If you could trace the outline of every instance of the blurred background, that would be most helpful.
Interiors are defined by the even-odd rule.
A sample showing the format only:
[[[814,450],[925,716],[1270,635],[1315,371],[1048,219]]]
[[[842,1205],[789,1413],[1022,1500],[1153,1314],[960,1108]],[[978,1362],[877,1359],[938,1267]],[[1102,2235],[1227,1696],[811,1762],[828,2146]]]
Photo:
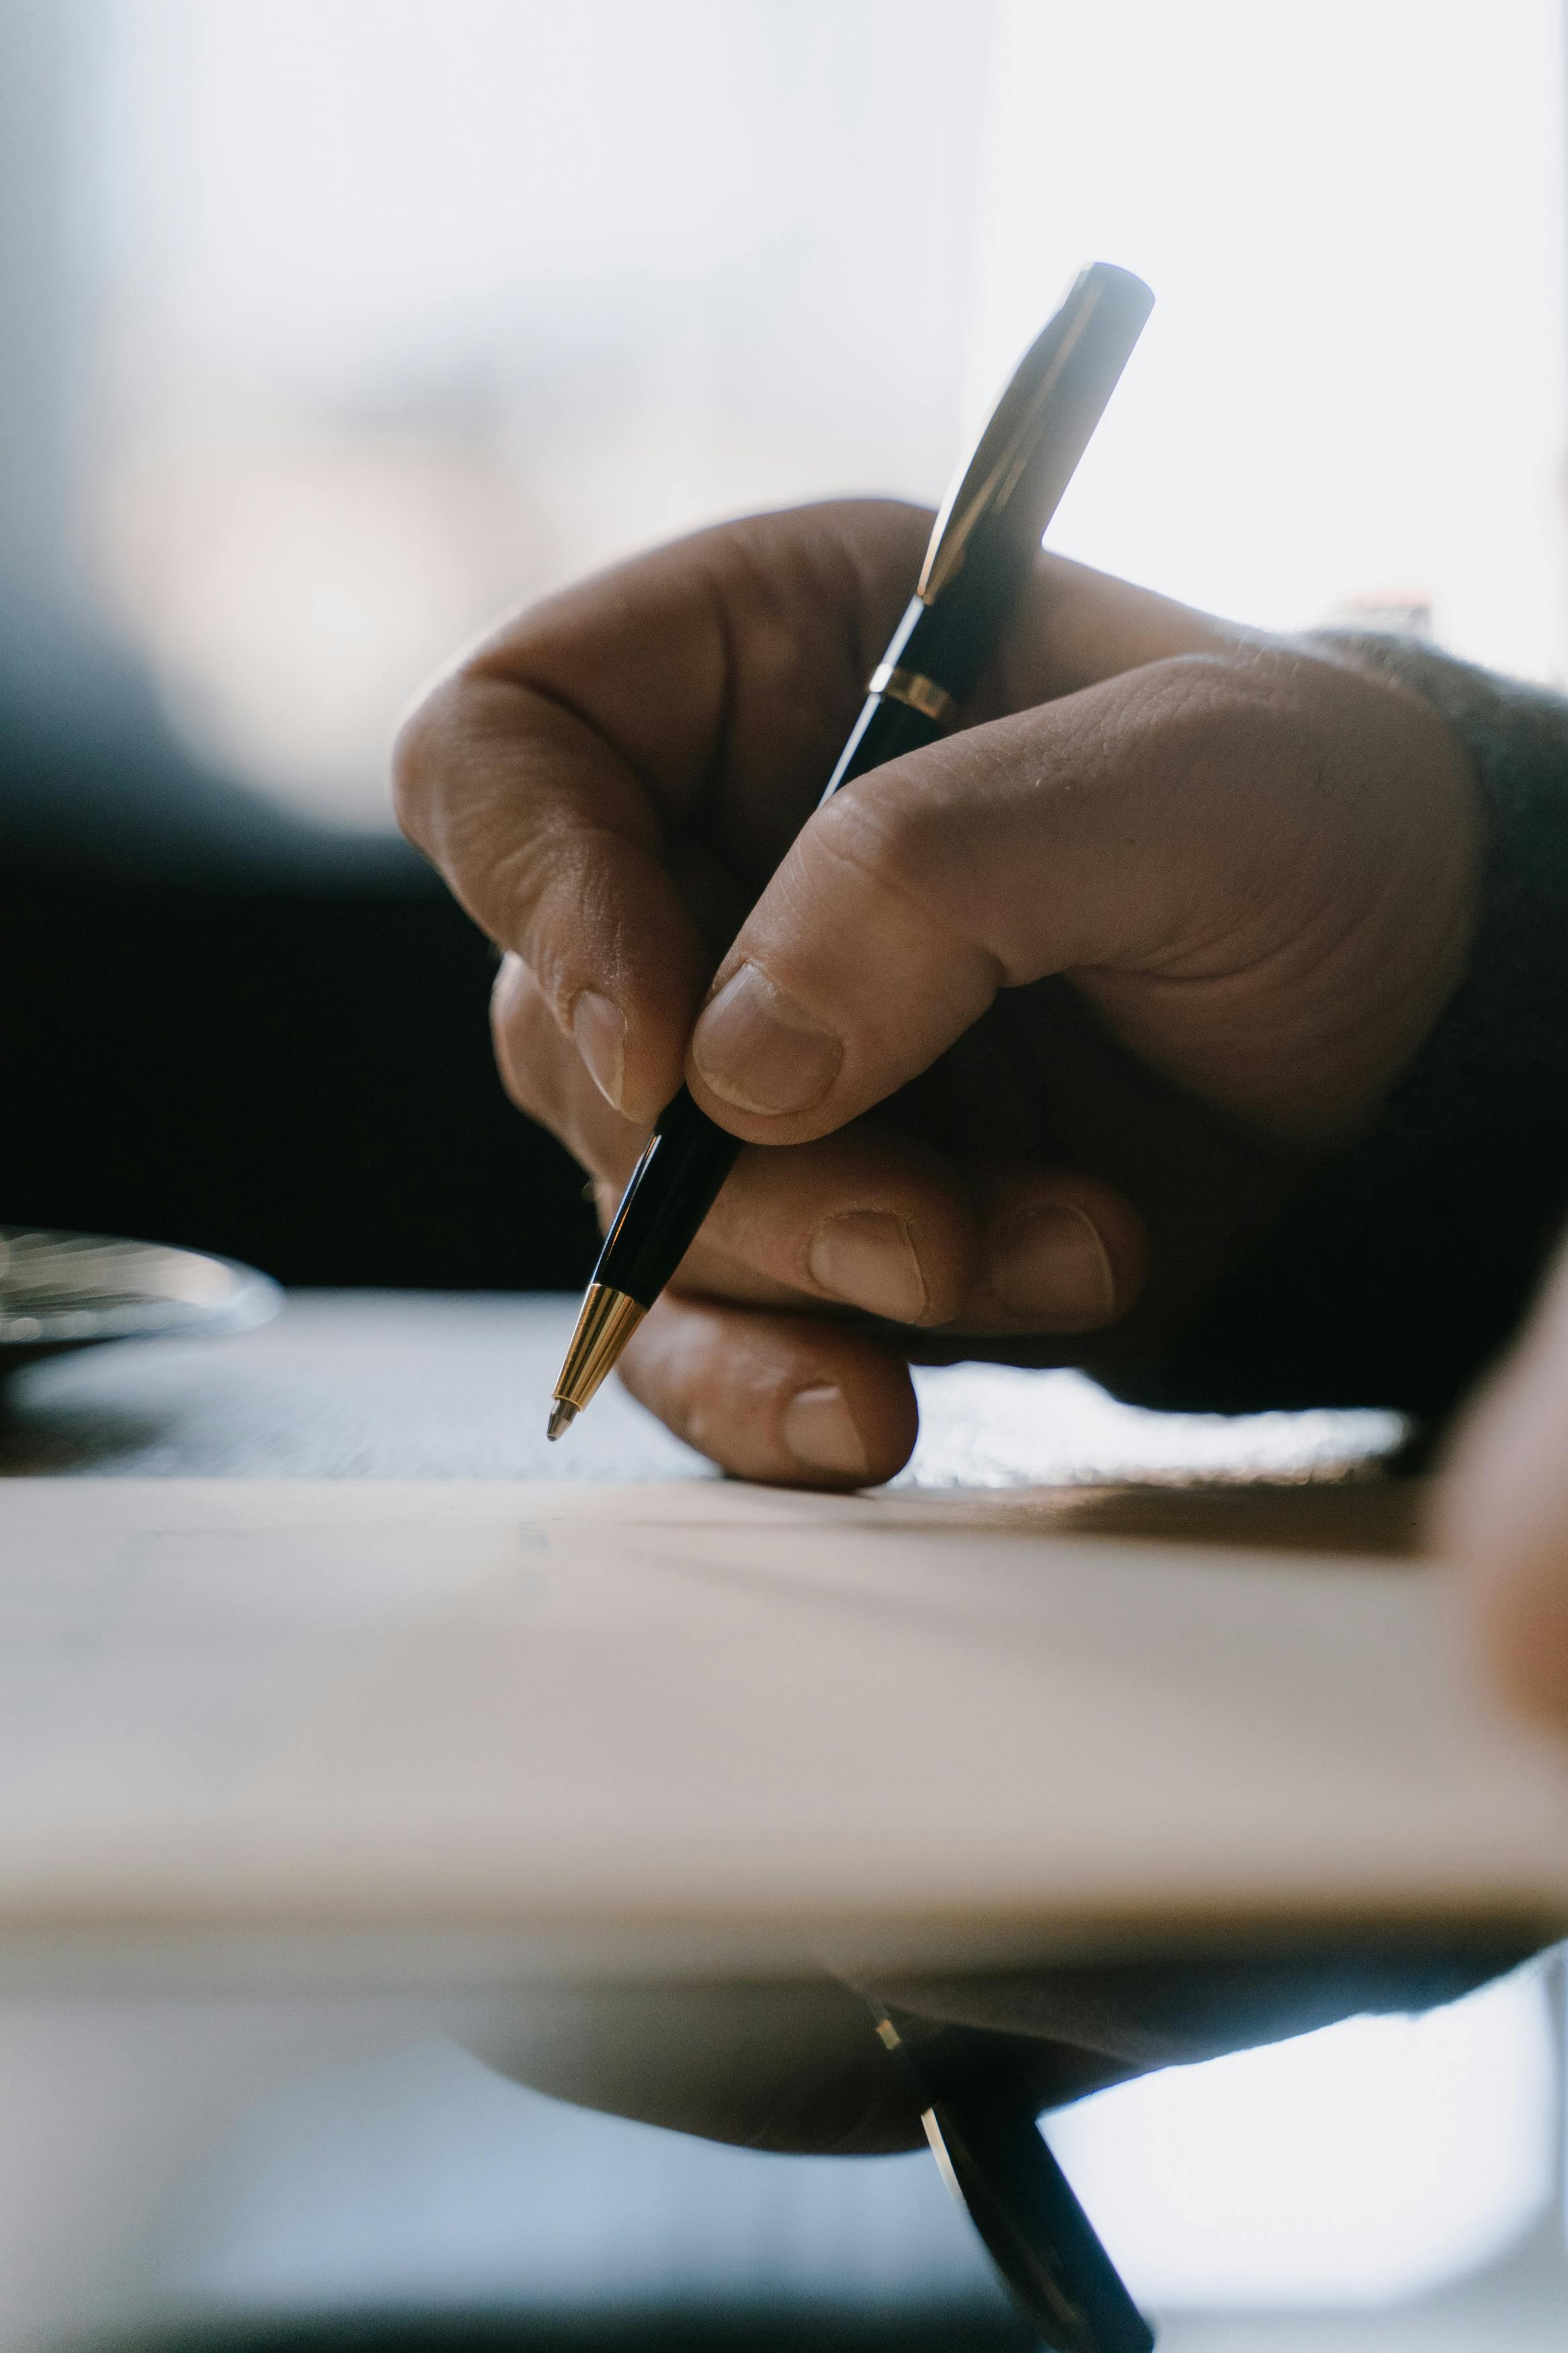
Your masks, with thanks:
[[[1464,654],[1556,681],[1568,664],[1563,504],[1563,95],[1554,6],[1315,0],[1297,7],[952,5],[952,0],[663,0],[660,6],[416,0],[104,0],[47,15],[60,88],[53,197],[62,211],[41,351],[64,375],[35,385],[34,545],[12,540],[13,585],[27,591],[68,564],[84,616],[135,652],[191,748],[318,818],[383,826],[387,728],[415,687],[501,609],[636,549],[732,512],[866,489],[934,501],[969,426],[1082,260],[1104,255],[1146,274],[1160,298],[1153,326],[1053,535],[1071,554],[1266,627],[1307,625],[1359,606],[1395,611]]]
[[[1309,5],[991,0],[0,0],[0,835],[14,915],[0,1058],[12,1219],[139,1231],[237,1251],[287,1281],[572,1287],[593,1240],[574,1172],[500,1102],[483,1037],[488,954],[391,834],[384,771],[395,715],[436,669],[500,611],[637,547],[732,512],[848,491],[934,499],[996,384],[1084,259],[1110,258],[1147,275],[1159,308],[1053,533],[1062,550],[1213,608],[1272,627],[1355,617],[1428,633],[1454,650],[1545,681],[1568,674],[1563,513],[1563,78],[1558,0],[1310,0]]]
[[[564,1290],[582,1280],[594,1239],[574,1169],[503,1103],[488,1059],[489,951],[390,828],[385,753],[400,708],[497,613],[622,554],[739,510],[867,490],[933,501],[996,384],[1084,259],[1110,259],[1148,277],[1159,308],[1052,533],[1062,551],[1237,617],[1281,628],[1351,619],[1425,633],[1456,652],[1555,685],[1568,679],[1563,26],[1550,0],[0,0],[0,1094],[5,1219],[137,1233],[237,1253],[291,1283]],[[550,2107],[395,2016],[351,2052],[329,2015],[295,2084],[275,2086],[276,2019],[223,2023],[230,2124],[168,2105],[165,2148],[148,2144],[145,2065],[191,2041],[190,2013],[89,2025],[47,2005],[6,2018],[0,2088],[21,2115],[46,2114],[42,2085],[75,2083],[71,2114],[4,2152],[0,2338],[9,2348],[152,2308],[245,2313],[458,2301],[510,2309],[680,2293],[719,2302],[743,2278],[797,2307],[981,2309],[984,2274],[923,2158],[844,2167],[721,2151]],[[1533,1974],[1423,2022],[1365,2024],[1104,2095],[1052,2129],[1133,2284],[1172,2316],[1172,2347],[1544,2348],[1561,2327],[1561,2122],[1550,2089],[1556,2010]],[[1478,2320],[1455,2283],[1515,2264],[1514,2321]]]

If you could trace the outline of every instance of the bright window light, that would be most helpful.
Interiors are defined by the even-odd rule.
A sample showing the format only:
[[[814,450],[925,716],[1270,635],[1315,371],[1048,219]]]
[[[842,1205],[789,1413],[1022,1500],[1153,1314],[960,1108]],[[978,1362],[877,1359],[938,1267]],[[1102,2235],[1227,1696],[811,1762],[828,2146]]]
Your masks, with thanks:
[[[1424,2017],[1358,2019],[1278,2045],[1144,2078],[1100,2094],[1047,2120],[1047,2137],[1134,2292],[1154,2308],[1369,2306],[1395,2302],[1464,2275],[1501,2253],[1542,2211],[1554,2178],[1556,2119],[1555,2055],[1544,1978],[1531,1970]]]
[[[95,192],[99,443],[90,517],[103,592],[192,736],[234,768],[326,812],[384,818],[384,747],[396,710],[431,669],[499,609],[626,552],[731,512],[856,490],[935,499],[971,419],[1085,259],[1141,269],[1159,298],[1153,319],[1053,534],[1066,551],[1238,618],[1286,628],[1369,613],[1427,626],[1452,649],[1542,680],[1568,676],[1563,533],[1563,79],[1557,0],[1327,0],[1289,9],[1246,0],[97,0],[79,81],[101,71],[81,156]]]
[[[1255,0],[1101,0],[1093,8],[1000,0],[976,237],[971,413],[1034,330],[1043,295],[1089,258],[1113,259],[1145,275],[1158,297],[1151,325],[1063,509],[1053,539],[1068,552],[1236,618],[1283,628],[1316,624],[1362,604],[1429,610],[1438,639],[1461,654],[1555,682],[1568,672],[1562,473],[1564,453],[1563,66],[1558,0],[1313,0],[1310,7],[1258,6]]]
[[[948,0],[862,0],[807,9],[785,0],[100,0],[112,26],[82,165],[95,190],[103,309],[96,556],[108,604],[151,660],[176,717],[205,750],[282,794],[340,816],[384,817],[385,749],[398,709],[437,665],[500,611],[624,554],[728,514],[852,490],[938,495],[957,446],[975,149],[985,87],[987,16]],[[927,109],[937,59],[948,134],[910,177],[910,150]],[[919,294],[874,259],[903,244],[920,255]]]

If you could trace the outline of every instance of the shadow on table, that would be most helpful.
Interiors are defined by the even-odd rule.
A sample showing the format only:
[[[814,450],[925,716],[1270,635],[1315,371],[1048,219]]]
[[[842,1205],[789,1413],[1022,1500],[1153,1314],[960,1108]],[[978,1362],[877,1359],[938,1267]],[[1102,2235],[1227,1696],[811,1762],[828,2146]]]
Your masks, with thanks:
[[[152,1448],[168,1435],[167,1417],[100,1403],[32,1405],[22,1392],[23,1382],[0,1379],[0,1478],[89,1473],[94,1465]]]
[[[688,2310],[555,2316],[488,2311],[406,2313],[353,2312],[254,2320],[190,2323],[121,2337],[90,2339],[73,2353],[1023,2353],[1039,2342],[1025,2321],[994,2306],[925,2306],[919,2313],[847,2316],[834,2309]]]

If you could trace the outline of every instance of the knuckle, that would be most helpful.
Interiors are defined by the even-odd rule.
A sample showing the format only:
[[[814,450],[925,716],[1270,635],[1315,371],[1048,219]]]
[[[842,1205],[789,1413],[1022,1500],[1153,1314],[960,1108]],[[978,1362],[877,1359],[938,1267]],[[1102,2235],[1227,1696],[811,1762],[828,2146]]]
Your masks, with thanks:
[[[849,878],[892,897],[924,903],[932,875],[941,871],[951,820],[947,807],[928,792],[909,789],[907,782],[884,780],[874,775],[859,781],[853,792],[837,796],[819,813],[815,845],[829,861],[847,871]]]
[[[1197,748],[1243,738],[1263,742],[1280,738],[1287,733],[1294,697],[1285,671],[1272,649],[1257,648],[1240,651],[1184,654],[1152,667],[1142,681],[1142,707],[1133,706],[1143,724],[1170,742]]]
[[[1121,800],[1130,795],[1135,804],[1162,807],[1198,786],[1220,791],[1228,808],[1240,789],[1242,816],[1260,815],[1262,806],[1245,797],[1261,781],[1279,782],[1299,773],[1311,748],[1278,680],[1257,654],[1204,652],[1181,655],[1155,664],[1127,681],[1114,702],[1097,713],[1097,742],[1087,749],[1083,764],[1086,781]]]
[[[1112,712],[1107,713],[1108,749],[1121,732],[1142,743],[1155,741],[1171,749],[1195,749],[1213,740],[1216,728],[1224,726],[1235,702],[1237,681],[1225,657],[1205,653],[1177,656],[1152,666],[1128,681]]]

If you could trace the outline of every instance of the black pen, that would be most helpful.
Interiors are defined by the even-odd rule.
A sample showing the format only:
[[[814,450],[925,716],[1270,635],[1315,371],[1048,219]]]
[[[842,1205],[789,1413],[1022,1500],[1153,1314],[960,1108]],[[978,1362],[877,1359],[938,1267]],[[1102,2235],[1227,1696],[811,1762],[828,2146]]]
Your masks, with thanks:
[[[1109,264],[1088,267],[1016,370],[938,515],[916,590],[868,685],[868,695],[826,788],[824,801],[859,776],[937,740],[949,729],[995,650],[1029,574],[1044,531],[1070,480],[1152,309],[1152,296],[1142,280]],[[740,1141],[707,1117],[684,1087],[659,1117],[604,1241],[554,1391],[548,1436],[557,1440],[586,1406],[686,1253],[741,1151]]]
[[[950,2026],[898,2012],[873,2000],[875,2029],[919,2105],[922,2129],[950,2189],[967,2214],[1018,2306],[1052,2353],[1152,2353],[1155,2335],[1130,2295],[1040,2132],[1027,2065],[1021,2065],[1018,2038],[988,2031]]]

